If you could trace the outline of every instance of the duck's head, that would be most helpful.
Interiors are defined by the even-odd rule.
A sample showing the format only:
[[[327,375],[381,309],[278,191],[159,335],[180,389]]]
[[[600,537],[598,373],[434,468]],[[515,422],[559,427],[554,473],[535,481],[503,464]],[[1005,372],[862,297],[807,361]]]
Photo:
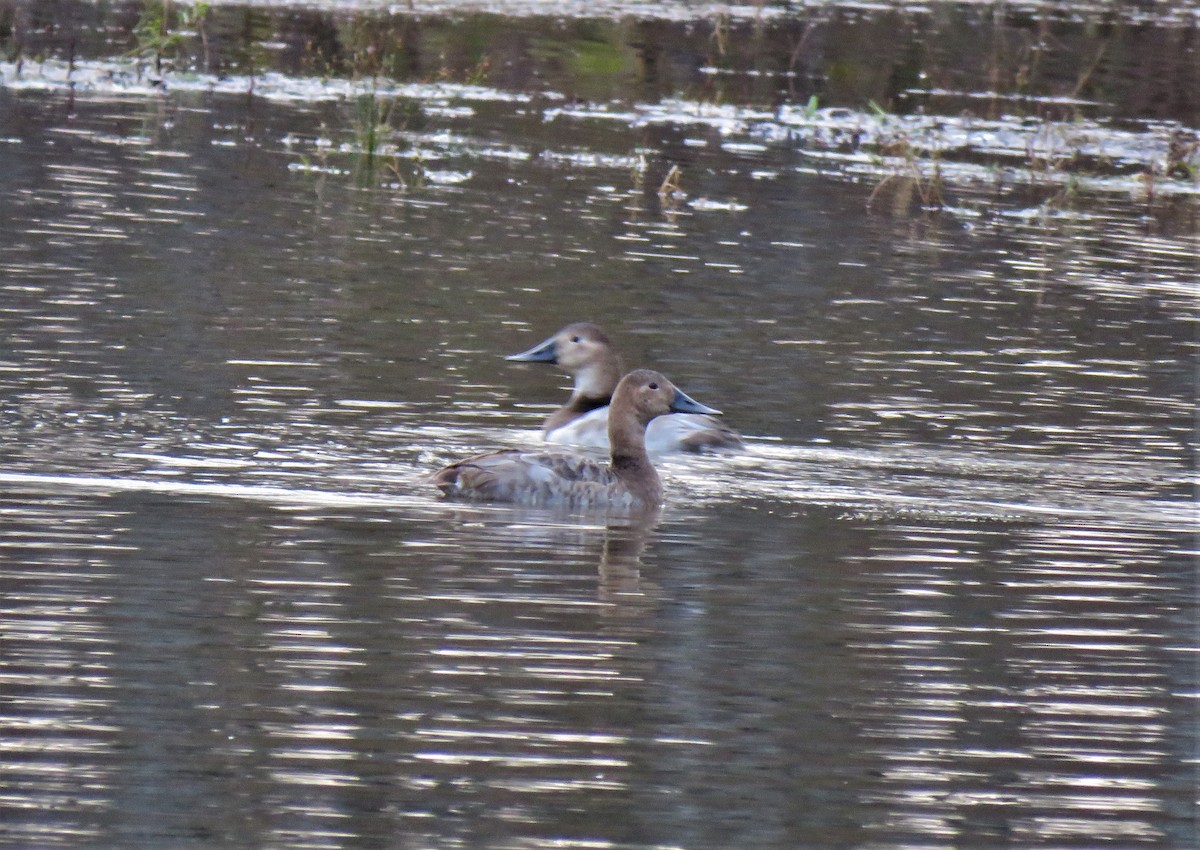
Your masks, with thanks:
[[[612,404],[614,411],[630,411],[644,424],[655,418],[670,413],[686,413],[719,415],[721,411],[699,403],[680,390],[663,375],[653,370],[639,369],[629,373],[621,379],[614,394]]]
[[[545,362],[558,365],[570,374],[575,374],[589,367],[603,362],[610,357],[611,345],[609,339],[599,326],[589,323],[574,323],[568,325],[546,340],[523,352],[505,357],[508,361],[527,362]]]

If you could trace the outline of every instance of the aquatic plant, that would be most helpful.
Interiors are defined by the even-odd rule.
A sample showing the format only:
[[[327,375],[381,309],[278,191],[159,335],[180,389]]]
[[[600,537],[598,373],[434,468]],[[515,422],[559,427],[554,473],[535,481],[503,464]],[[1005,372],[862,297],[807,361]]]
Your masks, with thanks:
[[[1078,148],[1072,148],[1066,135],[1052,122],[1045,121],[1029,139],[1026,144],[1025,166],[1033,185],[1049,188],[1050,193],[1042,205],[1048,208],[1058,208],[1066,206],[1077,197],[1080,187],[1080,182],[1077,165],[1080,155]]]
[[[409,168],[402,164],[392,140],[400,129],[408,126],[414,118],[414,109],[405,108],[400,100],[388,92],[391,77],[400,71],[405,50],[405,31],[391,26],[391,18],[354,17],[341,32],[346,55],[340,63],[361,90],[352,100],[352,110],[347,121],[354,138],[349,147],[354,158],[350,171],[360,185],[377,184],[382,172],[390,173],[399,185],[406,188],[423,183],[424,169],[415,160]]]
[[[682,172],[678,164],[672,164],[661,183],[657,194],[665,209],[674,209],[686,196],[682,189]]]
[[[357,96],[354,103],[353,131],[355,138],[355,173],[361,182],[374,181],[386,139],[392,129],[391,124],[394,100],[380,96],[376,80],[373,80],[368,90]]]
[[[1164,175],[1169,178],[1175,178],[1195,181],[1200,179],[1200,134],[1175,129],[1169,140],[1167,153],[1162,169]]]
[[[1148,207],[1153,206],[1159,180],[1185,180],[1193,182],[1200,182],[1200,134],[1182,130],[1175,130],[1169,138],[1166,153],[1161,163],[1154,163],[1148,166],[1140,176],[1146,195],[1146,203]]]
[[[390,174],[394,185],[405,190],[426,185],[426,171],[419,151],[398,146],[395,139],[404,137],[402,132],[419,124],[422,112],[416,103],[385,94],[380,89],[379,81],[373,79],[365,90],[354,99],[354,114],[351,120],[354,137],[352,147],[354,159],[352,171],[361,185],[377,183],[382,173]]]
[[[890,134],[883,136],[877,144],[877,154],[880,160],[888,158],[897,163],[893,172],[886,175],[875,187],[867,199],[866,205],[868,210],[873,209],[875,202],[885,187],[902,190],[896,197],[910,197],[915,194],[922,208],[936,210],[944,207],[942,170],[939,151],[933,146],[919,146],[907,130],[899,129]],[[872,99],[868,106],[882,124],[891,115]],[[932,170],[928,175],[921,169],[923,163]]]
[[[382,141],[390,127],[390,120],[392,109],[392,101],[379,97],[377,85],[372,84],[370,89],[357,97],[355,104],[355,119],[354,126],[358,151],[370,167],[378,154]]]
[[[199,37],[202,46],[203,64],[206,70],[209,64],[206,22],[210,9],[208,2],[200,2],[180,9],[170,0],[144,0],[141,14],[133,30],[133,36],[136,43],[130,54],[142,62],[153,58],[155,73],[162,74],[164,62],[173,67],[184,53],[190,37],[194,35]]]
[[[491,60],[487,57],[483,57],[470,69],[466,72],[463,82],[468,85],[473,85],[482,86],[486,85],[491,65]]]

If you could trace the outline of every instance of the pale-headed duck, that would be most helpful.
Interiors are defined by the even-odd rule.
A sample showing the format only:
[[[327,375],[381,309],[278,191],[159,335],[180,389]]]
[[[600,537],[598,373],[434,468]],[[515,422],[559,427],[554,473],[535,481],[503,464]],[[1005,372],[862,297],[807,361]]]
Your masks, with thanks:
[[[547,418],[543,426],[543,438],[550,442],[608,449],[608,429],[609,405],[621,374],[621,361],[609,338],[599,326],[591,323],[574,323],[563,328],[551,337],[526,351],[509,356],[507,360],[521,362],[544,362],[558,365],[574,379],[574,387],[568,401]],[[743,445],[738,434],[711,416],[691,413],[674,413],[653,420],[646,433],[647,450],[653,454],[737,449]]]
[[[648,424],[674,412],[708,415],[721,413],[688,397],[660,373],[650,370],[635,370],[620,380],[613,395],[608,425],[611,462],[607,464],[585,456],[563,451],[506,450],[478,455],[447,466],[432,475],[431,480],[447,496],[476,500],[577,508],[603,508],[640,511],[657,509],[663,498],[662,483],[647,454],[645,439]]]

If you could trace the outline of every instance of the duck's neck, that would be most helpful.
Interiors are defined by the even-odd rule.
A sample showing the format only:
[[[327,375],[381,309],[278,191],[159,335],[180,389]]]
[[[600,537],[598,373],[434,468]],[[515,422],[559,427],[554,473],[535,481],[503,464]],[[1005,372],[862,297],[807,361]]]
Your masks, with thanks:
[[[612,468],[617,477],[628,490],[637,502],[646,507],[658,506],[662,501],[663,493],[661,481],[647,454],[645,446],[645,423],[634,420],[622,422],[610,415],[609,422],[609,434]]]
[[[605,404],[610,400],[621,377],[621,364],[618,358],[614,355],[603,358],[598,362],[588,364],[579,369],[574,375],[574,384],[572,398],[603,399]]]
[[[613,392],[620,378],[620,361],[615,358],[608,358],[603,362],[585,366],[575,374],[572,394],[565,404],[549,416],[544,424],[543,429],[546,433],[569,423],[593,410],[610,404]]]

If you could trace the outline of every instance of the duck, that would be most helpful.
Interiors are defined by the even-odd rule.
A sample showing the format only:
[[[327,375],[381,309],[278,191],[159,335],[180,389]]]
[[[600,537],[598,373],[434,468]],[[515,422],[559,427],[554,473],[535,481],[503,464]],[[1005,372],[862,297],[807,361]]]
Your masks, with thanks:
[[[477,501],[507,502],[535,506],[653,511],[661,506],[663,499],[662,481],[650,460],[645,441],[647,426],[658,418],[676,413],[710,416],[720,415],[720,411],[695,401],[658,372],[639,368],[621,378],[612,396],[608,418],[609,463],[573,451],[510,449],[481,454],[447,465],[433,474],[430,480],[447,497]]]
[[[573,390],[567,402],[548,416],[542,427],[543,439],[549,442],[603,449],[608,449],[608,423],[610,402],[621,375],[621,361],[616,349],[605,332],[595,323],[582,322],[569,324],[544,341],[523,352],[507,356],[505,360],[517,362],[540,362],[558,365],[574,379]],[[672,413],[652,420],[646,435],[647,450],[653,454],[740,449],[744,444],[737,433],[711,416],[692,413]]]

